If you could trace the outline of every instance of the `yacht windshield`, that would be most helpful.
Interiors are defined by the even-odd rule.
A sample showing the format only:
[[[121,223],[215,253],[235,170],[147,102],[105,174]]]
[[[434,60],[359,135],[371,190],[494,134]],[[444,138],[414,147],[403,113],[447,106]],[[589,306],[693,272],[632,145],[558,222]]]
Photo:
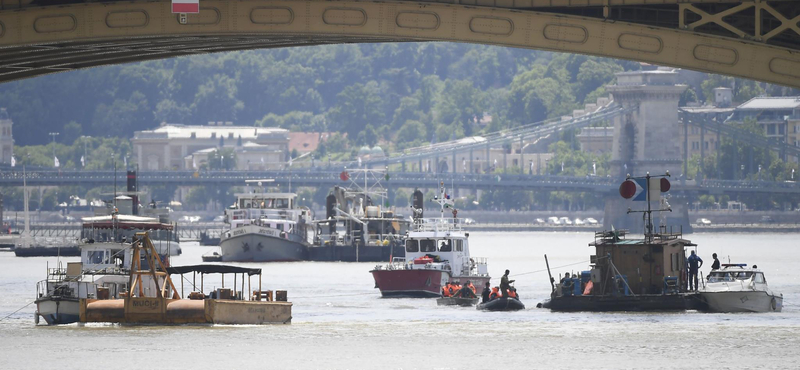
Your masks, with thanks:
[[[716,271],[711,273],[708,279],[708,283],[719,282],[731,282],[735,280],[749,280],[752,276],[754,272],[746,271]]]

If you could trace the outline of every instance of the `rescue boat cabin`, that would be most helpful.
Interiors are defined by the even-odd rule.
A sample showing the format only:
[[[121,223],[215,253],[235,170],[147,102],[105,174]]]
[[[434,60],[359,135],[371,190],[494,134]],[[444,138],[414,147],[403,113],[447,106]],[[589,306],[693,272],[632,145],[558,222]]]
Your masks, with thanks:
[[[468,234],[462,230],[461,219],[449,219],[437,218],[435,219],[415,219],[414,230],[406,241],[406,255],[405,260],[410,268],[429,268],[441,264],[442,268],[450,271],[452,276],[468,276],[476,263],[470,256]],[[480,263],[477,268],[486,270],[486,263]],[[486,274],[488,271],[478,271],[479,274]]]
[[[588,245],[595,247],[595,254],[590,257],[592,268],[588,275],[586,271],[581,274],[579,286],[584,287],[590,279],[593,284],[590,294],[596,296],[615,294],[625,295],[668,294],[684,292],[687,280],[685,249],[697,246],[684,238],[681,232],[666,232],[663,228],[661,233],[654,233],[651,238],[639,239],[625,239],[625,231],[597,232],[594,241]]]

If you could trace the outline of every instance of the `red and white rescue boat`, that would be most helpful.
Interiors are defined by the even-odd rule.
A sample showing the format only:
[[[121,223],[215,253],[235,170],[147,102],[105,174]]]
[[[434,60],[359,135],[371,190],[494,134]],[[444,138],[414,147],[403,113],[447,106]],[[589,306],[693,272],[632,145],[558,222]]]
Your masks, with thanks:
[[[455,217],[455,209],[453,209],[454,218],[444,218],[444,208],[452,208],[453,202],[442,187],[438,196],[432,200],[441,206],[442,217],[427,219],[421,217],[421,199],[415,199],[415,216],[413,225],[406,242],[406,258],[396,257],[389,265],[379,265],[370,271],[374,278],[376,288],[380,289],[382,297],[442,297],[442,287],[451,282],[465,284],[469,281],[480,290],[490,280],[486,258],[470,257],[469,234],[463,230],[461,220]]]

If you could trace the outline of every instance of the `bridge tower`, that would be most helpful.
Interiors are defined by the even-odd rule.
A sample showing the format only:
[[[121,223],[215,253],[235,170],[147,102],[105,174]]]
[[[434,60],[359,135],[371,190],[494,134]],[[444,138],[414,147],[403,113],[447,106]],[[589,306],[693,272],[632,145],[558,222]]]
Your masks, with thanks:
[[[614,133],[612,150],[611,171],[612,176],[622,181],[628,173],[633,176],[643,176],[648,172],[654,175],[663,174],[667,171],[673,175],[671,181],[677,181],[682,166],[679,136],[678,103],[682,93],[686,90],[687,86],[674,83],[678,73],[670,69],[660,69],[649,71],[622,72],[617,74],[617,84],[607,87],[614,100],[624,108],[629,108],[629,112],[614,119]],[[627,215],[627,208],[638,209],[644,207],[622,198],[617,194],[612,194],[606,199],[604,227],[626,228],[639,233],[643,227],[642,218]],[[689,226],[686,202],[673,196],[669,201],[673,210],[666,223],[675,226],[680,225]],[[659,204],[652,204],[653,209],[658,209]]]

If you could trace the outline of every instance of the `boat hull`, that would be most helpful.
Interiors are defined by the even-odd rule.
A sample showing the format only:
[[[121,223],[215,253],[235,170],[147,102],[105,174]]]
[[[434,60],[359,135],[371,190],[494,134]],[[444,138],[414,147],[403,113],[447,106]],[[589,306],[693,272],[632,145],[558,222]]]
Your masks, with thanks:
[[[55,297],[46,296],[36,300],[37,308],[37,315],[41,316],[48,325],[53,325],[68,324],[78,322],[80,318],[79,298]]]
[[[401,244],[381,246],[365,245],[359,246],[357,251],[355,246],[349,245],[334,245],[329,244],[321,246],[313,246],[309,247],[309,259],[312,261],[331,261],[354,262],[391,262],[393,257],[405,257],[405,247]]]
[[[475,306],[479,302],[479,298],[471,298],[443,297],[437,299],[437,304],[440,306],[455,306],[468,307]]]
[[[425,298],[435,298],[442,297],[441,291],[443,286],[448,282],[454,282],[465,283],[469,281],[477,287],[484,286],[491,278],[487,276],[452,276],[449,272],[435,269],[409,269],[387,270],[382,269],[370,271],[374,278],[376,286],[380,290],[383,297],[402,297]]]
[[[492,311],[515,311],[525,309],[524,304],[520,301],[516,299],[512,298],[498,298],[485,303],[481,303],[475,308],[479,310]]]
[[[771,295],[764,291],[728,291],[724,292],[704,292],[698,293],[699,299],[701,303],[699,309],[703,311],[714,312],[781,312],[783,303],[783,297],[779,295]]]
[[[619,296],[560,296],[549,299],[537,305],[537,307],[550,309],[553,311],[591,311],[598,312],[621,311],[678,311],[696,308],[691,299],[694,294],[681,294],[661,295],[657,294],[655,295]]]
[[[447,282],[450,276],[448,272],[440,270],[428,269],[407,269],[402,270],[371,270],[376,286],[380,290],[383,297],[405,297],[424,298],[441,297],[441,289]]]
[[[260,234],[250,233],[246,233],[241,235],[233,236],[222,241],[220,245],[222,261],[229,262],[275,262],[302,261],[307,259],[307,246],[301,240],[294,240]]]

